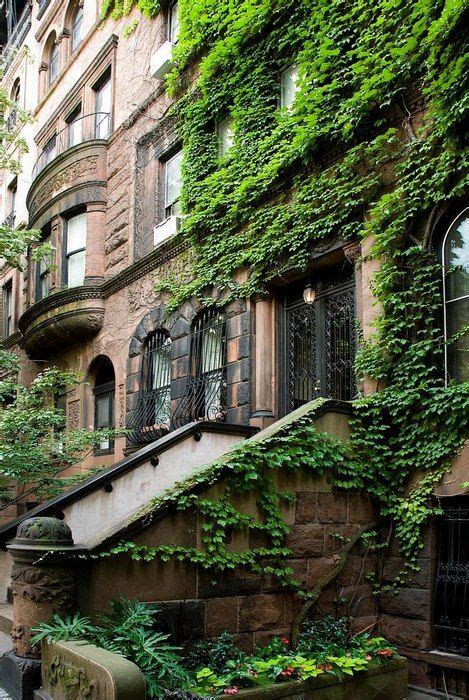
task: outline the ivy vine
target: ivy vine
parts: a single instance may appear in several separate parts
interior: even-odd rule
[[[441,308],[439,272],[435,257],[414,238],[415,224],[437,207],[462,197],[466,190],[467,158],[461,135],[467,107],[464,0],[353,0],[238,0],[179,0],[181,31],[175,54],[175,67],[168,79],[184,149],[182,204],[186,214],[181,235],[192,244],[192,279],[187,285],[169,277],[158,289],[169,294],[171,310],[193,295],[203,298],[214,285],[228,298],[251,295],[287,269],[306,270],[314,244],[339,235],[343,240],[372,239],[370,255],[382,261],[372,283],[379,310],[373,335],[364,343],[357,359],[357,375],[373,379],[379,392],[356,401],[350,445],[344,446],[317,434],[306,417],[269,443],[248,443],[231,453],[224,496],[215,502],[200,496],[174,493],[165,495],[180,509],[195,509],[204,515],[203,546],[198,550],[183,547],[147,548],[124,542],[112,551],[130,551],[135,558],[177,557],[216,572],[244,564],[256,570],[270,565],[281,579],[297,587],[284,563],[286,527],[280,512],[284,494],[278,494],[270,481],[273,468],[330,470],[340,487],[364,488],[377,500],[382,515],[391,519],[409,570],[416,566],[424,526],[437,509],[430,494],[457,454],[467,434],[468,384],[443,383],[443,337],[437,320]],[[228,529],[260,530],[268,536],[268,546],[233,555],[226,547]],[[279,72],[292,62],[299,66],[299,89],[292,110],[278,109]],[[232,507],[230,496],[253,488],[259,487],[260,520],[247,517]],[[215,125],[229,117],[234,123],[234,145],[221,157]],[[135,2],[120,5],[114,0],[104,5],[104,12],[127,12]],[[187,77],[197,62],[197,78],[189,85]],[[159,6],[138,5],[149,15]]]

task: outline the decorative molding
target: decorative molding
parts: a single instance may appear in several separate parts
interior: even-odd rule
[[[78,429],[80,426],[80,399],[76,399],[68,403],[67,410],[67,425],[68,429]]]
[[[58,606],[65,608],[73,607],[75,592],[75,580],[72,572],[64,568],[42,568],[18,562],[14,562],[12,567],[11,586],[14,595],[38,603],[53,603]]]

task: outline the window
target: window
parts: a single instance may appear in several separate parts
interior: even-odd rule
[[[9,209],[11,213],[14,213],[16,209],[17,182],[17,181],[16,177],[8,187],[9,195]]]
[[[68,127],[68,147],[70,148],[73,146],[82,142],[82,119],[81,106],[78,106],[69,116],[66,120]]]
[[[43,258],[36,264],[36,273],[37,277],[36,282],[36,289],[35,300],[38,301],[48,296],[50,292],[51,275],[50,272],[51,262],[50,258]],[[43,243],[50,243],[50,236],[48,236],[43,239]]]
[[[45,145],[43,150],[43,154],[44,166],[53,160],[56,156],[56,135],[54,134]]]
[[[179,12],[178,3],[176,2],[170,6],[168,17],[168,36],[169,40],[172,44],[176,44],[178,41],[179,32],[180,28],[179,19]]]
[[[173,422],[176,427],[197,420],[224,421],[226,414],[226,320],[224,314],[213,308],[209,308],[196,318],[192,326],[190,356],[191,375],[185,395],[180,399],[174,413]]]
[[[67,221],[66,232],[66,241],[64,281],[68,287],[74,287],[83,285],[85,274],[86,248],[86,237],[87,229],[86,212],[77,215],[71,218]]]
[[[110,131],[111,94],[111,81],[109,77],[100,86],[95,89],[95,139],[107,139],[109,135]]]
[[[433,613],[437,647],[441,651],[469,656],[469,628],[467,622],[467,573],[469,569],[469,497],[443,497],[439,504],[442,511],[437,523],[438,552]]]
[[[53,83],[57,77],[59,72],[59,47],[54,38],[50,49],[49,60],[49,86]]]
[[[348,267],[344,269],[329,269],[316,274],[316,298],[312,304],[305,303],[303,296],[306,280],[291,286],[286,293],[283,320],[283,328],[279,339],[282,356],[282,407],[284,415],[310,401],[320,397],[347,400],[351,400],[356,394],[354,363],[356,348],[355,307],[355,284],[352,270]]]
[[[15,103],[19,103],[20,95],[20,80],[21,79],[17,78],[14,83],[11,94],[11,98]]]
[[[8,338],[13,332],[14,319],[13,316],[13,291],[12,280],[10,280],[3,286],[3,337]]]
[[[233,122],[231,118],[228,118],[219,123],[217,129],[219,141],[219,155],[222,156],[226,155],[226,154],[234,144],[234,135]]]
[[[171,340],[166,331],[159,329],[149,335],[145,343],[142,358],[140,391],[136,411],[133,422],[135,429],[130,439],[135,443],[150,442],[156,439],[169,430],[171,415]]]
[[[97,372],[93,390],[94,398],[94,426],[95,430],[110,429],[114,429],[115,376],[114,369],[111,361],[107,358],[102,358],[102,361]],[[114,443],[111,438],[106,438],[100,442],[95,451],[99,453],[109,452],[113,451]]]
[[[66,428],[66,420],[67,398],[66,392],[63,389],[56,394],[54,403],[55,405],[55,409],[63,415],[63,419],[61,423],[55,426],[54,431],[55,436],[57,441],[57,447],[59,452],[63,452],[64,442],[64,435]]]
[[[75,11],[72,18],[71,29],[71,49],[73,53],[77,48],[81,42],[83,37],[83,11],[82,7],[78,6]]]
[[[283,70],[280,78],[281,86],[280,106],[283,108],[291,109],[293,105],[298,88],[298,68],[295,64]]]
[[[181,168],[182,162],[182,151],[181,150],[163,164],[164,175],[163,179],[164,183],[164,199],[165,217],[180,214],[180,205],[179,200],[181,192],[182,184]]]
[[[441,251],[443,276],[444,334],[445,340],[449,341],[469,324],[469,209],[467,209],[454,220],[443,238]],[[467,334],[458,338],[445,347],[446,361],[446,373],[448,378],[461,382],[469,381],[468,341]]]

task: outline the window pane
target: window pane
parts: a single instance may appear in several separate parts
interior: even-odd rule
[[[298,88],[298,66],[291,66],[281,73],[281,106],[288,109],[292,107]]]
[[[96,138],[105,139],[109,136],[110,128],[111,95],[111,81],[107,80],[96,92],[95,103],[96,119],[95,134]]]
[[[448,366],[447,368],[449,376],[459,382],[464,382],[469,381],[468,334],[466,334],[448,347],[447,354]],[[469,324],[469,305],[468,298],[458,300],[446,304],[446,336],[448,339],[464,327]]]
[[[82,118],[77,118],[69,124],[69,147],[71,147],[82,142]]]
[[[74,16],[72,27],[72,52],[76,49],[81,42],[82,38],[83,20],[83,10],[79,7],[76,12]]]
[[[97,428],[106,428],[110,426],[110,394],[104,394],[104,395],[96,397]]]
[[[444,253],[444,262],[446,275],[445,284],[446,300],[455,299],[465,295],[469,294],[469,217],[460,218],[454,225],[446,238]]]
[[[41,276],[40,283],[40,298],[44,298],[49,295],[50,287],[50,276],[48,272]]]
[[[83,213],[69,219],[67,223],[67,253],[71,253],[86,246],[86,213]]]
[[[70,256],[68,259],[68,268],[67,281],[68,287],[74,287],[83,285],[85,273],[85,263],[86,251],[83,250]]]
[[[164,167],[165,175],[164,179],[165,195],[165,207],[168,207],[178,200],[180,195],[182,183],[181,173],[182,155],[182,151],[180,151],[172,158],[165,163]]]
[[[56,152],[56,139],[55,134],[47,143],[44,148],[44,152],[45,160],[46,164],[50,162],[55,158]]]
[[[213,371],[222,367],[223,363],[223,328],[221,323],[218,323],[216,327],[206,329],[203,334],[202,345],[202,366],[201,370],[203,374]]]
[[[49,80],[51,84],[54,81],[58,74],[59,70],[59,50],[58,45],[54,43],[51,49],[49,65]]]
[[[228,151],[234,144],[234,134],[233,123],[231,119],[226,119],[218,124],[219,146],[219,152],[221,156],[225,155]]]
[[[171,43],[175,44],[178,40],[179,30],[179,20],[178,3],[174,3],[171,7],[170,11],[169,20],[169,36]]]

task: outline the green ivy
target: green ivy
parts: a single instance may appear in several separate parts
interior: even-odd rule
[[[197,550],[175,547],[145,549],[132,543],[122,544],[115,551],[131,551],[133,557],[176,556],[216,572],[244,564],[258,570],[271,558],[276,574],[285,580],[292,575],[283,564],[286,527],[281,516],[281,497],[272,486],[272,469],[313,469],[318,473],[330,471],[342,488],[365,488],[378,502],[382,515],[391,519],[409,570],[416,566],[424,526],[437,511],[431,497],[433,488],[449,468],[467,434],[468,386],[442,382],[444,340],[436,320],[441,307],[437,259],[414,239],[415,224],[435,208],[462,196],[466,187],[467,160],[461,136],[467,109],[464,0],[353,0],[238,0],[180,0],[181,32],[168,85],[176,99],[174,108],[184,146],[182,204],[186,213],[181,234],[191,243],[192,279],[186,285],[168,277],[157,289],[170,293],[170,310],[194,295],[204,299],[209,289],[216,285],[225,299],[248,296],[287,270],[306,271],[314,245],[338,235],[345,241],[370,238],[373,242],[369,255],[381,261],[372,285],[378,308],[374,334],[363,345],[357,359],[357,375],[375,381],[379,392],[356,401],[350,446],[345,447],[317,434],[306,418],[289,427],[288,434],[260,444],[252,441],[230,455],[225,495],[216,503],[198,496],[167,494],[178,508],[198,510],[204,517],[203,546]],[[226,549],[227,529],[261,530],[268,535],[268,547],[233,554]],[[300,67],[300,88],[291,111],[278,109],[280,70],[294,62]],[[257,488],[261,520],[249,520],[230,506],[231,494]],[[220,157],[215,125],[229,116],[234,121],[235,143],[224,157]],[[197,79],[189,85],[188,76],[197,62]],[[422,107],[418,118],[410,119],[417,103]]]

